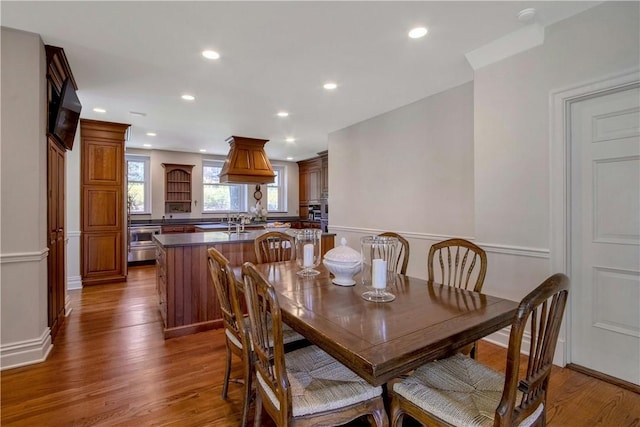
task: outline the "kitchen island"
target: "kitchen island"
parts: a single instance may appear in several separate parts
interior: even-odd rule
[[[165,339],[222,327],[222,318],[217,297],[210,281],[207,262],[207,248],[215,247],[228,258],[232,266],[239,266],[248,261],[255,263],[254,242],[257,237],[265,233],[265,230],[248,230],[240,233],[232,232],[203,232],[176,234],[162,234],[153,236],[157,247],[156,274],[160,310],[164,324],[164,335]],[[335,233],[323,233],[321,245],[322,255],[334,247]]]

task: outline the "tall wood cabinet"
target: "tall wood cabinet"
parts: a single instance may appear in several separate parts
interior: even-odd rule
[[[310,205],[320,205],[325,203],[328,198],[328,151],[318,153],[319,157],[313,158],[298,162],[299,172],[299,210],[301,218],[306,219],[308,215]]]
[[[328,150],[326,150],[317,154],[320,156],[321,164],[321,180],[320,197],[322,201],[328,199],[328,187],[329,189],[328,182]]]
[[[65,316],[66,276],[65,241],[65,201],[66,149],[51,135],[47,134],[47,245],[48,249],[47,264],[48,316],[48,324],[53,341],[58,331],[64,322]],[[53,99],[59,97],[64,81],[68,78],[75,89],[78,89],[63,49],[55,46],[45,45],[46,59],[46,82],[47,94],[46,99],[47,117],[50,117],[50,110]],[[47,123],[47,131],[51,124]]]
[[[299,199],[301,204],[317,203],[320,199],[321,191],[321,173],[322,165],[320,157],[312,159],[298,162],[299,168]]]
[[[65,318],[65,290],[66,286],[65,257],[65,168],[66,154],[64,149],[52,138],[47,138],[48,148],[47,162],[48,166],[47,176],[48,180],[48,274],[48,319],[52,337],[56,335]]]
[[[81,120],[80,126],[81,134],[81,229],[82,233],[81,248],[81,272],[83,285],[91,285],[126,279],[127,266],[125,204],[124,155],[125,136],[129,125],[89,120]]]

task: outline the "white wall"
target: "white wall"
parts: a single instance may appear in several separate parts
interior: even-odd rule
[[[330,229],[348,237],[351,247],[359,247],[357,237],[387,229],[403,233],[411,242],[411,256],[408,274],[426,278],[426,256],[431,243],[449,235],[472,238],[487,251],[489,267],[483,291],[518,301],[550,274],[550,185],[549,129],[550,95],[554,91],[635,67],[640,63],[640,20],[638,2],[608,2],[546,28],[545,44],[475,71],[474,83],[455,88],[331,134],[329,139],[331,203]],[[507,330],[490,337],[501,344],[507,344]],[[564,361],[562,335],[556,363]],[[449,132],[459,138],[447,138]],[[474,121],[470,126],[465,118]],[[469,88],[474,94],[464,93]]]
[[[549,142],[549,114],[550,94],[559,89],[590,81],[632,67],[638,67],[640,47],[639,8],[637,2],[603,4],[547,28],[543,45],[476,71],[474,83],[475,117],[475,179],[476,195],[475,214],[477,239],[481,242],[542,252],[549,258],[550,227],[550,187],[559,184],[549,182],[550,161]],[[511,261],[524,267],[534,261],[538,267],[534,274],[509,276],[497,275],[503,269],[489,269],[494,279],[488,281],[488,290],[497,293],[510,293],[519,298],[550,274],[550,263],[519,257]]]
[[[82,288],[82,284],[80,266],[80,258],[81,254],[80,249],[81,242],[80,219],[80,200],[81,178],[80,171],[81,153],[80,132],[77,128],[72,151],[67,151],[66,158],[66,189],[65,224],[67,243],[65,256],[66,262],[67,290]],[[69,294],[67,292],[66,305],[66,314],[70,312]]]
[[[562,184],[550,182],[549,173],[551,166],[549,139],[550,95],[557,90],[600,79],[605,76],[638,66],[640,62],[640,26],[639,5],[636,1],[603,4],[547,28],[543,45],[477,70],[474,77],[475,149],[475,210],[476,236],[480,244],[491,245],[494,249],[488,255],[489,267],[484,289],[489,293],[519,299],[552,273],[550,259],[551,187]],[[566,336],[562,332],[555,361],[565,360],[564,347]],[[505,249],[519,254],[501,254]]]
[[[476,231],[478,240],[502,244],[541,248],[549,248],[549,96],[552,91],[595,79],[639,64],[639,19],[637,1],[601,5],[547,28],[543,45],[476,71],[474,79],[475,119],[475,136]]]
[[[347,237],[350,247],[359,248],[358,238],[363,235],[377,234],[382,231],[396,231],[409,238],[412,248],[408,274],[426,278],[426,251],[432,243],[447,235],[469,237],[474,236],[473,131],[473,83],[470,82],[341,130],[329,135],[329,180],[330,230],[338,233],[338,237]]]
[[[136,220],[143,219],[161,219],[164,215],[167,220],[171,214],[173,220],[180,219],[221,218],[222,214],[206,214],[202,212],[203,188],[202,168],[203,160],[224,160],[226,156],[205,155],[192,153],[158,150],[127,149],[125,154],[136,154],[150,157],[151,169],[151,191],[152,215],[134,215],[132,219]],[[192,204],[192,213],[181,213],[165,214],[164,197],[164,169],[161,163],[169,163],[194,165],[192,177],[192,197],[197,203]],[[284,166],[288,186],[287,199],[287,212],[272,213],[275,216],[297,216],[299,200],[298,187],[298,168],[297,163],[272,160],[272,166]],[[249,207],[254,205],[256,201],[253,197],[254,187],[250,185],[248,193],[249,201]],[[266,189],[262,188],[263,200],[266,196]]]
[[[40,35],[3,28],[1,30],[2,91],[1,104],[0,186],[1,190],[0,229],[0,300],[1,314],[0,337],[0,365],[3,369],[44,360],[51,348],[50,333],[48,325],[47,258],[47,188],[47,147],[45,135],[46,113],[45,52]]]

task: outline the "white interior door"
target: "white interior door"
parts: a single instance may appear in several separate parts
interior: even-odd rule
[[[571,319],[570,358],[573,363],[640,385],[640,100],[640,91],[637,84],[630,88],[574,103],[571,107],[571,269],[572,287],[570,291],[571,307]]]

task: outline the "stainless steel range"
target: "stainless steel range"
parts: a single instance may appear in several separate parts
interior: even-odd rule
[[[129,245],[128,262],[133,262],[154,260],[156,257],[156,246],[153,240],[153,235],[161,234],[161,227],[153,225],[131,225],[129,228]]]

